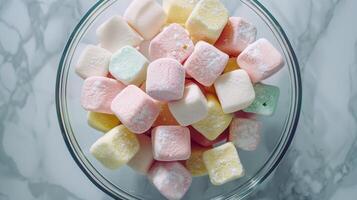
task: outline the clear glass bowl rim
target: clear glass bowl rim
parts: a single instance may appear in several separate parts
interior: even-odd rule
[[[251,193],[256,186],[264,181],[276,168],[287,151],[294,137],[299,119],[301,107],[302,91],[300,72],[299,64],[297,58],[288,38],[281,26],[269,11],[257,0],[239,0],[244,4],[249,7],[264,20],[274,34],[279,43],[283,48],[285,56],[289,58],[286,62],[290,66],[289,73],[291,78],[292,100],[290,108],[289,118],[285,124],[284,133],[281,137],[278,144],[263,167],[248,181],[233,191],[216,197],[213,199],[242,199]],[[77,39],[82,36],[86,29],[84,26],[91,17],[100,10],[103,5],[109,6],[118,0],[100,0],[89,9],[81,19],[71,34],[69,38],[62,54],[57,73],[55,95],[57,115],[61,132],[67,147],[71,155],[79,167],[90,180],[95,185],[104,192],[115,199],[138,199],[137,197],[109,184],[109,181],[104,178],[98,171],[91,166],[81,150],[71,129],[67,116],[66,91],[66,87],[68,75],[68,59],[71,55],[71,48]]]

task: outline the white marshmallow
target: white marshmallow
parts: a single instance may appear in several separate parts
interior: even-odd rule
[[[216,81],[214,85],[216,90],[217,95],[221,104],[222,108],[225,113],[232,113],[246,108],[254,101],[255,97],[255,92],[253,86],[249,77],[246,71],[239,69],[241,70],[235,70],[231,72],[221,75]]]
[[[179,124],[183,126],[187,126],[197,122],[203,119],[208,115],[208,111],[207,100],[198,86],[194,84],[189,84],[189,85],[185,87],[184,95],[183,98],[177,101],[170,102],[168,103],[169,109]]]
[[[109,51],[114,52],[122,47],[127,45],[132,46],[138,46],[143,40],[143,39],[136,31],[132,29],[124,19],[120,16],[114,16],[102,24],[96,31],[96,33],[99,38],[101,47],[102,47],[109,50]]]
[[[92,45],[88,45],[84,50],[81,55],[76,66],[75,71],[78,75],[84,79],[85,79],[91,76],[107,76],[108,72],[109,62],[110,62],[111,54],[110,52],[102,48]]]
[[[148,40],[155,36],[160,30],[163,25],[165,24],[166,20],[166,15],[162,7],[154,0],[134,0],[125,11],[124,18],[136,31],[142,35],[145,40]]]

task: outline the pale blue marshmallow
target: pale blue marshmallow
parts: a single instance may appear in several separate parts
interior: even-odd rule
[[[138,86],[145,81],[147,68],[149,62],[146,57],[141,54],[138,50],[133,47],[129,46],[124,46],[112,55],[111,60],[109,66],[109,70],[112,76],[123,83],[127,85],[132,84]]]

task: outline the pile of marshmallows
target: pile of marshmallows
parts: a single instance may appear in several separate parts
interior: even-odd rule
[[[279,70],[283,64],[283,58],[267,39],[256,39],[257,29],[247,21],[239,17],[229,17],[227,10],[219,0],[163,0],[163,8],[155,0],[133,0],[123,16],[115,16],[105,22],[97,30],[100,46],[89,45],[82,54],[76,67],[76,73],[84,79],[81,97],[82,107],[89,111],[88,121],[91,126],[106,133],[93,144],[90,150],[93,156],[108,169],[116,169],[126,164],[136,171],[147,175],[155,187],[168,199],[181,199],[190,186],[193,176],[202,176],[208,174],[213,185],[220,185],[243,176],[244,171],[235,147],[248,151],[256,150],[260,136],[260,125],[252,113],[263,115],[272,115],[277,105],[279,91],[277,87],[259,83]]]

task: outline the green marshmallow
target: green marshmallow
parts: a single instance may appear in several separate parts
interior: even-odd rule
[[[279,88],[275,86],[258,83],[254,86],[254,88],[256,96],[255,100],[253,102],[248,108],[244,109],[245,112],[253,113],[263,115],[267,115],[267,116],[271,115],[275,112],[277,105],[280,93],[280,92]]]
[[[111,60],[109,66],[109,71],[113,77],[127,85],[132,84],[139,86],[146,78],[146,73],[149,62],[146,57],[141,54],[138,50],[133,47],[129,46],[124,46],[119,50],[112,55]]]

